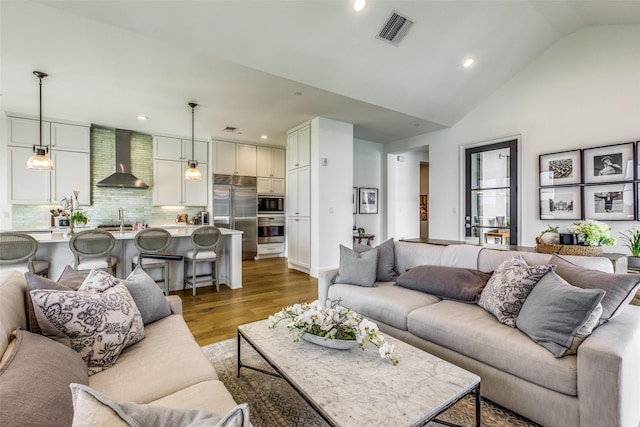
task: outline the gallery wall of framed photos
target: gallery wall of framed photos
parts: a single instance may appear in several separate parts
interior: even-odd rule
[[[591,219],[605,221],[630,221],[640,219],[639,207],[640,187],[640,141],[601,146],[539,155],[539,211],[541,220],[572,220]]]

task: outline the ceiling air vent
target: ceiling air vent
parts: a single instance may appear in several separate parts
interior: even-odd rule
[[[236,131],[238,129],[235,127],[227,126],[221,131],[225,132],[232,133]]]
[[[407,17],[400,15],[395,9],[376,37],[377,38],[392,44],[398,46],[414,23],[415,22]]]

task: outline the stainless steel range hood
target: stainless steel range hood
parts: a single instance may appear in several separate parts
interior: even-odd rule
[[[131,173],[131,131],[119,129],[115,129],[115,148],[116,172],[96,184],[96,186],[101,187],[134,188],[146,189],[150,187]]]

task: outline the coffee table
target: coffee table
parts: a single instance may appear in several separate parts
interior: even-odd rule
[[[293,334],[282,324],[270,329],[266,320],[238,326],[238,378],[242,367],[281,377],[285,380],[332,426],[359,427],[364,425],[407,426],[421,426],[432,420],[445,425],[453,425],[435,418],[467,395],[475,393],[476,425],[480,427],[480,377],[432,355],[386,335],[385,340],[396,345],[396,355],[400,362],[395,367],[386,359],[381,358],[373,344],[367,343],[364,351],[357,347],[347,350],[331,349],[301,340],[297,343],[293,343]],[[241,340],[246,341],[277,373],[244,364],[241,357]]]

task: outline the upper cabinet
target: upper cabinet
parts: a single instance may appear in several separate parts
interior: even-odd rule
[[[192,144],[191,140],[161,136],[154,136],[154,159],[161,159],[179,161],[197,160],[200,163],[208,163],[208,141],[194,140],[193,155],[192,152]]]
[[[287,169],[289,170],[301,167],[308,166],[310,163],[310,148],[311,142],[310,125],[306,124],[293,130],[288,133],[287,142]]]
[[[257,148],[257,177],[280,178],[285,178],[285,150],[278,148],[274,148],[259,146]]]
[[[257,172],[257,151],[255,145],[236,143],[225,141],[215,141],[214,172],[216,174],[229,175],[256,176]]]
[[[208,164],[208,141],[194,140],[192,153],[192,140],[161,136],[154,136],[154,170],[153,203],[156,206],[208,206],[208,184],[210,180]],[[196,181],[185,180],[184,176],[189,160],[197,160],[199,169],[202,175],[202,180]]]
[[[90,126],[46,121],[42,121],[42,145],[50,148],[48,153],[54,164],[54,171],[34,171],[26,168],[27,161],[33,154],[33,146],[40,144],[39,130],[40,126],[39,120],[27,118],[7,116],[7,131],[9,168],[8,172],[10,204],[47,204],[58,203],[65,196],[69,199],[75,189],[79,191],[79,204],[88,206],[91,202],[90,193]]]

